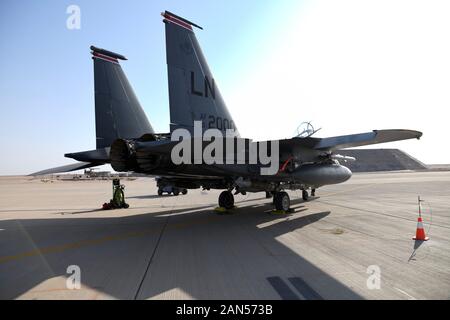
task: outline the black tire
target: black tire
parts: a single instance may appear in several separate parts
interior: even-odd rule
[[[173,194],[176,196],[178,196],[180,192],[178,188],[177,188],[173,190]]]
[[[304,201],[308,201],[309,195],[308,196],[308,191],[306,190],[302,190],[302,198]]]
[[[224,208],[229,209],[233,208],[234,204],[234,198],[233,194],[229,191],[223,191],[220,195],[218,201],[219,206]]]
[[[183,189],[182,192],[183,195],[186,195],[188,191],[187,189]]]
[[[160,189],[158,189],[158,195],[161,196],[163,195],[163,191]]]
[[[289,211],[290,207],[290,200],[289,195],[285,192],[279,192],[275,194],[274,199],[274,203],[276,210],[285,211]]]
[[[314,198],[315,194],[315,189],[312,189],[311,192],[311,196],[313,196]]]

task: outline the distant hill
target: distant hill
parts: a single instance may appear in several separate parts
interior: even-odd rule
[[[422,170],[427,169],[426,165],[404,152],[398,149],[348,149],[336,151],[336,154],[339,154],[347,156],[355,157],[356,161],[352,162],[348,161],[349,162],[339,161],[353,172],[364,172],[385,171],[408,170]]]

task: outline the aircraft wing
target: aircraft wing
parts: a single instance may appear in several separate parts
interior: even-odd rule
[[[288,150],[296,146],[309,148],[317,150],[327,151],[331,151],[353,147],[389,142],[397,141],[415,138],[418,139],[422,136],[422,132],[412,130],[396,129],[392,129],[388,130],[374,130],[370,132],[332,137],[322,138],[309,137],[305,138],[296,137],[289,139],[280,140],[280,149]]]
[[[41,175],[51,174],[56,173],[67,172],[74,171],[91,167],[102,165],[102,163],[81,162],[78,162],[73,164],[56,167],[44,170],[30,174],[30,176]]]
[[[371,132],[356,134],[332,137],[324,138],[320,139],[313,149],[322,150],[334,150],[367,145],[389,142],[397,141],[415,138],[418,139],[422,136],[422,132],[412,130],[394,129],[389,130],[374,130]]]

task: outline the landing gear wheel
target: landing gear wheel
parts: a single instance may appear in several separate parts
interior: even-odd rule
[[[183,195],[186,195],[188,191],[186,190],[188,189],[183,189],[182,192]]]
[[[285,192],[279,192],[274,195],[274,203],[276,210],[287,211],[285,212],[289,211],[290,207],[290,200],[289,195]]]
[[[315,194],[315,189],[312,189],[311,192],[311,196],[313,196],[314,198]]]
[[[162,196],[163,192],[162,189],[158,189],[158,195],[161,196]]]
[[[307,190],[302,190],[302,198],[304,201],[308,201],[309,196]]]
[[[174,195],[177,196],[178,196],[180,192],[179,189],[175,189],[173,192]]]
[[[233,194],[229,191],[223,191],[220,195],[218,201],[219,207],[222,207],[226,209],[230,209],[233,208],[234,204],[234,198]]]

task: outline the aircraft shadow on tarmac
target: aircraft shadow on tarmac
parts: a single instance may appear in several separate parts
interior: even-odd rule
[[[347,299],[362,299],[359,295],[278,241],[277,237],[301,228],[327,217],[331,212],[316,212],[299,216],[270,214],[273,207],[270,199],[252,204],[244,204],[258,199],[251,199],[238,202],[231,215],[220,215],[211,210],[211,205],[155,212],[122,217],[93,217],[74,216],[69,218],[9,220],[0,221],[0,243],[9,245],[0,245],[0,299],[14,299],[31,290],[44,281],[56,277],[70,277],[66,272],[68,265],[77,264],[82,269],[81,287],[93,288],[111,297],[122,299],[146,299],[177,288],[194,298],[203,299],[264,299],[268,298],[295,299],[303,297],[314,299],[330,298]],[[228,252],[230,245],[242,258],[256,249],[266,253],[260,257],[266,269],[265,275],[249,281],[243,279],[249,289],[239,292],[215,292],[213,288],[223,282],[236,282],[238,290],[241,279],[235,278],[242,270],[217,271],[217,275],[208,279],[199,275],[196,265],[200,266],[204,272],[209,273],[221,268],[223,264],[237,258]],[[286,284],[278,271],[285,266],[269,260],[274,256],[289,259],[289,271],[284,276]],[[192,273],[173,274],[173,269],[165,271],[164,266],[172,267],[177,264],[182,265],[187,269],[192,268]],[[300,199],[292,199],[291,204],[296,213],[309,210]],[[258,263],[243,259],[237,263],[247,269],[258,268]],[[265,288],[260,298],[257,294],[249,294],[262,286]],[[286,285],[288,280],[300,292],[300,296]],[[317,291],[314,280],[320,280],[322,290]],[[213,250],[203,248],[211,245],[215,246]],[[197,261],[196,256],[202,256],[203,261]],[[309,279],[308,275],[313,275],[314,279]],[[86,296],[87,300],[96,297]],[[226,243],[221,248],[221,241]],[[57,289],[65,291],[64,287]]]

